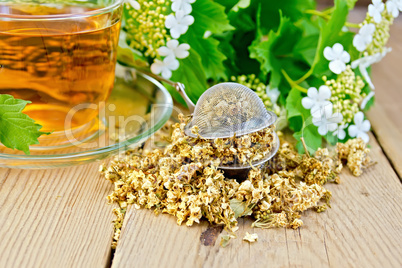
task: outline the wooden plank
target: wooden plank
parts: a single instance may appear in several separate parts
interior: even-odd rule
[[[372,110],[369,111],[368,116],[371,122],[373,130],[382,148],[386,154],[393,167],[398,174],[400,179],[402,178],[402,132],[398,128],[398,127],[393,120],[389,118],[389,114],[385,110],[381,102],[377,102]]]
[[[111,184],[98,175],[98,163],[69,168],[34,171],[0,168],[0,267],[104,267],[109,265],[111,253],[110,243],[113,231],[113,226],[111,222],[113,220],[112,207],[106,204],[105,198],[112,188]]]
[[[392,52],[387,55],[382,61],[377,64],[373,65],[373,81],[376,87],[376,105],[369,111],[368,116],[371,122],[373,130],[377,137],[384,151],[389,159],[392,163],[400,178],[402,177],[402,114],[401,101],[402,97],[401,78],[401,71],[400,64],[402,61],[402,31],[402,15],[394,21],[391,30],[391,36],[387,46],[392,48]]]
[[[226,249],[219,246],[220,236],[212,243],[218,232],[212,230],[207,244],[202,233],[209,229],[206,223],[190,227],[176,225],[175,218],[166,214],[155,216],[152,211],[129,209],[125,219],[121,236],[113,261],[112,267],[132,267],[134,264],[139,267],[292,267],[402,267],[402,257],[400,250],[402,243],[402,226],[400,216],[402,212],[400,205],[402,201],[402,186],[384,154],[373,136],[371,134],[372,156],[378,164],[368,170],[360,177],[353,177],[346,169],[341,176],[341,185],[331,184],[327,185],[333,194],[332,208],[320,214],[308,211],[303,216],[304,226],[297,230],[287,229],[252,229],[250,220],[240,220],[238,236]],[[241,240],[246,231],[259,234],[259,242],[250,244]]]

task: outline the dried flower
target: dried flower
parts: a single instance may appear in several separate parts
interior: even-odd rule
[[[171,124],[171,130],[164,129],[162,133],[170,133],[169,144],[164,150],[157,149],[147,152],[140,149],[129,151],[114,160],[108,168],[102,166],[101,173],[114,184],[114,190],[107,198],[109,203],[116,202],[120,208],[113,211],[116,215],[113,248],[117,245],[126,208],[131,204],[137,209],[144,208],[151,209],[158,213],[167,213],[175,216],[179,225],[185,223],[188,227],[204,219],[213,224],[223,225],[228,234],[222,236],[221,246],[226,246],[235,235],[237,228],[237,217],[251,216],[255,218],[254,227],[266,228],[279,227],[297,228],[302,225],[301,212],[311,208],[320,211],[326,210],[331,193],[322,186],[328,181],[336,181],[335,163],[326,149],[319,149],[314,158],[298,154],[288,142],[282,141],[279,151],[274,160],[278,164],[267,170],[253,169],[249,172],[247,179],[240,183],[233,179],[226,178],[224,173],[217,168],[223,159],[232,159],[243,154],[243,149],[247,151],[256,146],[259,140],[264,140],[271,129],[265,130],[256,134],[214,141],[209,141],[186,136],[183,129],[189,119],[180,115],[181,123]],[[338,146],[339,161],[346,161],[355,174],[359,174],[367,161],[365,144],[359,139]],[[254,234],[248,234],[249,241],[258,239]],[[252,152],[246,159],[254,158]],[[229,151],[224,153],[229,147],[235,150]],[[155,137],[164,137],[158,133]],[[341,162],[337,162],[338,170]],[[257,155],[262,151],[257,150]]]
[[[337,167],[338,173],[343,167],[342,161],[346,161],[349,168],[354,176],[360,176],[363,172],[363,168],[371,164],[368,154],[371,151],[366,147],[366,143],[362,139],[358,138],[359,139],[348,140],[345,144],[337,143],[338,160]]]
[[[251,243],[256,242],[258,239],[258,235],[256,234],[257,233],[251,234],[247,232],[246,232],[245,236],[243,238],[244,241],[247,241]]]

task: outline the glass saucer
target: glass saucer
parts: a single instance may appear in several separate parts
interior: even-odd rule
[[[116,65],[116,80],[114,88],[99,117],[86,128],[93,132],[83,140],[74,136],[74,132],[70,133],[69,143],[62,146],[48,146],[46,136],[40,137],[40,145],[30,147],[30,155],[26,155],[22,152],[2,147],[0,149],[0,167],[38,169],[63,167],[83,164],[103,159],[112,155],[124,152],[129,149],[137,147],[149,138],[167,122],[171,115],[173,107],[173,101],[165,87],[153,78],[137,72],[133,69]]]

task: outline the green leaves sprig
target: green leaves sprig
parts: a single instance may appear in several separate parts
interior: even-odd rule
[[[28,101],[17,99],[10,95],[2,94],[0,97],[0,142],[6,147],[23,151],[26,154],[30,154],[29,149],[29,145],[38,144],[38,137],[44,134],[51,134],[48,132],[42,132],[39,130],[43,127],[37,123],[27,115],[22,112],[26,105],[31,102]]]
[[[354,61],[362,56],[352,45],[355,33],[344,27],[356,27],[356,24],[347,23],[348,12],[354,7],[356,0],[334,0],[334,6],[321,11],[316,10],[316,1],[312,0],[300,1],[296,0],[278,1],[254,0],[197,0],[192,5],[192,11],[190,15],[194,17],[194,23],[189,27],[187,32],[177,40],[190,45],[190,57],[180,60],[180,68],[173,72],[172,80],[185,83],[190,98],[195,102],[210,85],[231,80],[236,82],[236,77],[252,74],[271,89],[278,89],[280,93],[279,100],[275,105],[279,105],[282,111],[286,111],[289,128],[294,131],[294,137],[299,140],[303,136],[311,152],[322,146],[323,138],[330,142],[334,142],[334,136],[323,137],[318,133],[317,128],[312,122],[310,111],[302,106],[301,101],[310,87],[318,87],[324,84],[324,77],[329,80],[338,78],[329,68],[329,62],[322,53],[326,47],[331,47],[336,43],[340,43]],[[183,103],[177,93],[172,90],[173,96]],[[300,151],[304,150],[300,142],[297,146]],[[362,90],[367,93],[371,90],[367,87]],[[360,75],[358,70],[354,68],[355,75]],[[366,107],[372,104],[372,99]],[[351,96],[345,95],[346,100]],[[149,58],[148,63],[153,61]],[[169,14],[169,9],[165,15]]]

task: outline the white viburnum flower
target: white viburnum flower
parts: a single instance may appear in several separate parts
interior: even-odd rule
[[[344,50],[343,46],[339,43],[335,43],[332,48],[328,46],[324,50],[324,56],[326,59],[330,61],[329,66],[329,68],[333,73],[338,74],[342,73],[346,69],[346,65],[350,60],[350,56],[348,52],[344,51]]]
[[[331,97],[331,91],[328,86],[322,85],[318,90],[314,87],[309,88],[307,93],[307,97],[302,98],[302,106],[306,109],[311,109],[311,113],[312,115],[323,107],[330,104],[329,98]]]
[[[369,139],[367,132],[370,130],[371,126],[370,122],[368,120],[364,120],[364,116],[363,112],[360,111],[354,115],[354,121],[355,125],[350,125],[348,129],[348,132],[351,137],[355,137],[360,138],[366,143],[368,143]]]
[[[269,85],[266,88],[266,93],[267,95],[270,99],[273,104],[277,103],[278,99],[280,95],[280,92],[278,88],[273,88],[271,89]]]
[[[353,40],[353,44],[356,49],[362,53],[373,40],[373,35],[375,31],[376,28],[374,24],[370,23],[361,27],[358,34],[356,34]]]
[[[337,138],[341,140],[345,139],[346,135],[346,131],[345,130],[348,126],[350,124],[345,124],[347,125],[338,125],[337,129],[333,132],[333,135],[337,137]]]
[[[387,53],[391,51],[391,48],[386,48],[382,51],[384,52],[379,52],[373,55],[367,56],[356,60],[351,63],[351,66],[354,70],[354,68],[359,67],[359,69],[362,75],[370,87],[371,89],[375,89],[374,85],[372,82],[367,70],[371,65],[378,62],[382,60],[382,59]]]
[[[189,14],[193,11],[192,10],[191,4],[195,2],[195,0],[172,0],[172,5],[171,7],[172,11],[176,12],[180,10],[184,12],[185,14]]]
[[[333,104],[328,104],[330,105],[326,105],[321,109],[315,112],[313,115],[312,121],[314,125],[318,127],[318,133],[322,136],[326,135],[329,131],[331,132],[335,131],[338,127],[338,124],[343,121],[343,117],[341,113],[333,113]]]
[[[179,45],[179,41],[175,39],[172,39],[167,42],[166,46],[163,46],[158,49],[159,54],[162,56],[183,59],[189,56],[189,52],[187,51],[191,48],[190,47],[189,45],[185,43]]]
[[[394,0],[394,4],[395,2],[400,12],[402,12],[402,0]]]
[[[399,10],[398,3],[402,8],[402,1],[400,0],[388,0],[386,3],[387,12],[393,16],[395,18],[396,18],[400,15],[399,14],[400,8]]]
[[[365,108],[367,104],[375,94],[374,90],[373,92],[372,90],[362,101],[360,105],[360,108],[363,109]]]
[[[140,5],[137,1],[133,0],[126,0],[127,4],[128,2],[130,6],[137,10],[138,10],[142,7]]]
[[[175,15],[171,14],[166,17],[165,24],[166,28],[170,29],[171,36],[176,39],[178,39],[181,35],[186,33],[188,29],[189,26],[194,23],[194,17],[190,15],[185,14],[184,11],[180,10],[175,13]]]
[[[385,7],[384,2],[383,4],[382,0],[372,0],[372,4],[369,5],[368,10],[368,14],[373,18],[376,23],[380,23],[382,19],[382,17],[381,13],[384,11]]]
[[[155,59],[154,63],[152,64],[150,68],[152,72],[153,73],[158,75],[161,74],[163,78],[168,79],[172,76],[172,71],[177,70],[179,66],[179,62],[175,58],[171,57],[167,57],[162,61]]]
[[[209,38],[212,34],[212,32],[208,30],[206,31],[205,32],[203,36],[204,40],[205,39]]]

